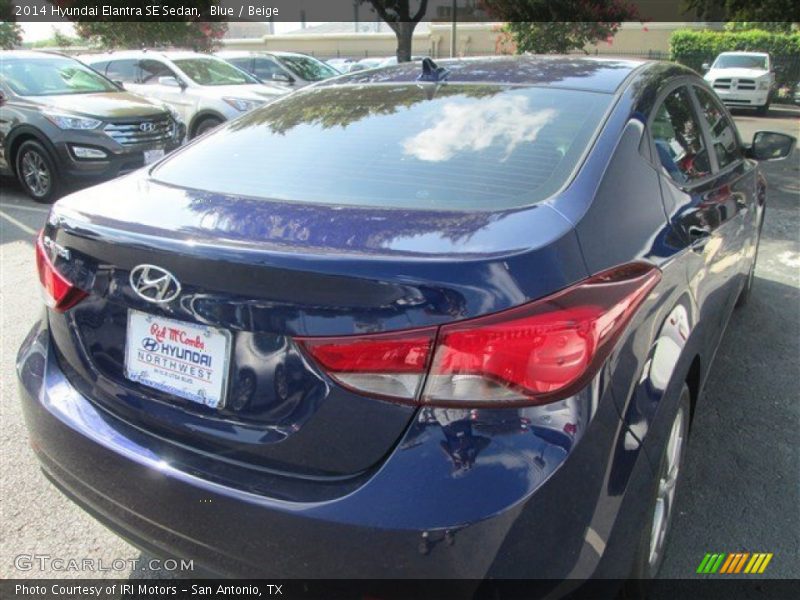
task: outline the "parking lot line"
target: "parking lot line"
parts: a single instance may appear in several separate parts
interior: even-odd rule
[[[16,226],[23,231],[33,236],[34,236],[38,233],[35,230],[0,210],[0,216],[7,221]]]
[[[20,210],[29,212],[33,212],[43,214],[47,214],[49,211],[49,209],[33,207],[15,204],[0,203],[0,210],[5,209]]]

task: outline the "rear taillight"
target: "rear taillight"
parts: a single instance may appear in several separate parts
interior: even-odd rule
[[[57,270],[50,258],[48,250],[45,246],[43,233],[39,233],[36,244],[36,262],[44,299],[47,306],[58,312],[63,312],[74,306],[87,296],[86,292],[76,287]]]
[[[384,398],[412,401],[418,396],[420,385],[426,372],[428,360],[437,328],[427,328],[406,332],[361,336],[350,336],[331,338],[302,338],[298,340],[331,377],[344,386],[357,391]]]
[[[554,401],[573,395],[593,378],[609,355],[631,317],[660,279],[660,270],[647,264],[633,263],[601,273],[551,296],[496,314],[441,326],[437,331],[431,328],[386,334],[332,338],[300,338],[300,343],[330,376],[345,386],[365,394],[423,404],[457,406],[537,405]]]

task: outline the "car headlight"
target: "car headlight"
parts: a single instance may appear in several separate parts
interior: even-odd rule
[[[237,110],[243,112],[251,110],[261,106],[264,102],[248,99],[226,97],[222,99],[228,104]]]
[[[163,107],[166,111],[168,111],[171,117],[175,122],[179,123],[182,121],[180,116],[178,112],[172,107],[170,105],[164,104]]]
[[[90,130],[98,128],[102,124],[101,120],[53,112],[43,112],[44,116],[50,121],[61,129],[70,130]]]
[[[761,80],[759,81],[758,82],[758,89],[761,90],[765,90],[769,89],[771,83],[767,80]]]

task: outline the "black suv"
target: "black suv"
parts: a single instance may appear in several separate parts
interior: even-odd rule
[[[129,93],[77,60],[65,56],[43,52],[12,51],[0,53],[0,173],[16,176],[25,191],[37,202],[53,201],[66,187],[76,184],[83,185],[109,179],[134,170],[160,158],[180,145],[185,135],[185,127],[171,109],[164,105]]]

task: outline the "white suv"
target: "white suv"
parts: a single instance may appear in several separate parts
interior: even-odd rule
[[[754,52],[727,52],[719,54],[710,68],[706,63],[702,67],[707,71],[704,77],[725,104],[734,107],[750,107],[755,108],[759,114],[766,114],[769,108],[771,92],[775,81],[771,58],[768,53]]]
[[[122,84],[127,90],[148,98],[159,100],[171,106],[179,115],[187,127],[187,133],[189,140],[227,121],[288,92],[277,85],[262,84],[250,75],[223,60],[212,56],[186,51],[150,51],[144,50],[115,52],[108,54],[79,57],[82,61],[110,79]]]

